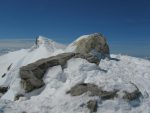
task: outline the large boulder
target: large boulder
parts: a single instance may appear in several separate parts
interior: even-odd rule
[[[102,34],[96,33],[95,34],[87,35],[86,37],[82,37],[76,40],[73,44],[74,47],[75,45],[75,52],[85,54],[92,53],[96,54],[94,53],[99,53],[99,57],[101,54],[101,57],[106,58],[104,57],[109,57],[110,51],[109,52],[109,47],[105,38]]]
[[[67,61],[72,58],[81,58],[85,59],[91,63],[99,64],[99,60],[96,56],[95,58],[93,55],[86,54],[74,53],[69,52],[71,53],[63,53],[58,55],[43,59],[37,61],[26,66],[20,68],[21,84],[23,88],[24,88],[26,92],[29,92],[35,89],[42,87],[44,85],[43,78],[44,75],[48,69],[49,68],[54,66],[61,65],[63,69],[65,66]]]

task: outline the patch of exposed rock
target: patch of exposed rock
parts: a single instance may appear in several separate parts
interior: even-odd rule
[[[63,53],[61,54],[47,58],[39,60],[26,66],[20,68],[21,84],[22,86],[25,90],[27,92],[33,91],[35,89],[42,87],[44,84],[43,79],[42,79],[44,75],[48,69],[49,68],[54,66],[61,65],[63,69],[64,68],[68,60],[72,58],[81,58],[85,59],[91,63],[99,64],[99,59],[96,57],[92,55],[88,54],[72,53]]]
[[[124,91],[124,94],[123,99],[128,100],[126,101],[131,101],[136,99],[140,97],[141,96],[142,96],[141,92],[138,90],[134,90],[136,91],[130,92]]]
[[[6,73],[5,73],[1,76],[2,78],[6,76]]]
[[[81,83],[83,84],[78,84],[71,88],[67,93],[69,93],[73,96],[78,96],[88,92],[90,93],[90,96],[97,96],[102,97],[100,98],[105,100],[108,99],[114,99],[112,98],[117,97],[117,93],[118,91],[117,90],[111,91],[105,91],[101,88],[96,85],[88,83]]]
[[[87,102],[87,107],[90,111],[90,112],[94,113],[92,112],[97,112],[97,106],[98,108],[97,101],[95,100],[91,100]]]
[[[8,87],[2,86],[0,86],[0,97],[8,91]]]
[[[8,72],[11,68],[13,66],[11,65],[13,64],[10,64],[7,69]]]
[[[22,94],[17,94],[14,99],[16,101],[17,99],[18,101],[20,97],[24,97],[24,95]]]
[[[106,91],[94,84],[86,83],[80,83],[82,84],[78,84],[74,86],[68,91],[67,90],[67,94],[71,94],[73,96],[79,96],[85,93],[89,92],[91,94],[88,96],[97,96],[101,97],[101,99],[105,100],[109,99],[113,99],[114,97],[118,97],[118,92],[121,90],[117,89],[116,89],[112,91]],[[136,86],[136,90],[131,91],[133,92],[124,91],[123,90],[124,94],[122,98],[126,100],[131,101],[137,99],[141,96],[142,96],[141,91],[140,93],[139,88],[138,90]]]
[[[118,89],[111,91],[106,91],[94,84],[86,83],[80,83],[82,84],[78,84],[74,86],[68,91],[66,93],[71,95],[72,96],[79,96],[85,93],[87,93],[88,96],[97,96],[101,98],[102,100],[106,100],[113,99],[119,97],[119,92],[122,91]],[[122,99],[126,100],[127,102],[131,102],[131,101],[139,99],[141,96],[142,98],[142,95],[140,91],[138,89],[134,84],[131,85],[135,86],[136,90],[131,91],[133,92],[124,91],[124,95],[123,95]],[[97,110],[98,105],[97,101],[99,100],[91,100],[87,102],[87,107],[90,111],[91,112],[96,112]]]
[[[104,58],[109,56],[110,53],[109,48],[109,47],[105,38],[102,34],[98,33],[94,33],[96,34],[92,34],[85,38],[83,38],[75,42],[74,44],[76,47],[75,52],[84,54],[93,53],[93,49],[96,53],[100,53],[102,58],[103,56]]]
[[[126,101],[130,101],[140,98],[138,97],[142,97],[142,94],[139,90],[137,86],[133,83],[130,83],[137,89],[132,92],[123,91],[124,94],[123,99],[128,100]]]

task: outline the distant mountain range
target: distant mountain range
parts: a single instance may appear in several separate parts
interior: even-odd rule
[[[6,53],[14,51],[19,50],[23,48],[25,49],[29,48],[33,45],[34,41],[29,39],[17,39],[11,40],[13,39],[9,39],[5,40],[0,40],[0,55],[6,54]]]
[[[12,51],[16,51],[18,49],[12,48],[0,48],[0,55],[2,55]]]

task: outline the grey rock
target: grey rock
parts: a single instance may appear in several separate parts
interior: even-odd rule
[[[2,78],[6,76],[6,73],[5,73],[1,76]]]
[[[5,93],[8,91],[8,87],[0,86],[0,93],[4,94]]]
[[[131,101],[137,99],[142,96],[141,92],[138,90],[134,90],[136,91],[130,92],[124,91],[125,95],[124,94],[123,99],[128,100],[126,101]]]
[[[43,79],[42,79],[48,68],[58,65],[64,66],[66,64],[67,60],[68,60],[74,56],[76,54],[72,53],[62,53],[64,54],[59,54],[59,55],[48,58],[42,59],[28,65],[20,68],[20,75],[22,80],[21,83],[26,92],[29,92],[35,89],[42,87],[44,84]]]
[[[102,97],[100,98],[104,100],[109,99],[114,99],[112,98],[117,97],[117,93],[118,91],[117,90],[111,91],[105,91],[101,88],[100,88],[96,85],[88,83],[81,83],[83,84],[78,84],[71,88],[67,93],[68,94],[69,93],[73,96],[78,96],[88,92],[90,93],[90,96],[97,96]]]
[[[95,100],[91,100],[87,102],[87,107],[90,111],[91,112],[97,112],[97,106],[98,108],[97,101]]]
[[[79,84],[74,86],[74,87],[71,88],[71,90],[67,91],[67,95],[69,93],[73,96],[78,96],[83,94],[87,92],[88,91],[87,84],[86,84],[82,83],[84,84]]]
[[[89,92],[90,94],[90,96],[98,96],[103,100],[114,99],[112,98],[118,97],[118,94],[116,94],[120,91],[115,89],[112,91],[106,91],[96,85],[88,83],[80,83],[82,84],[78,84],[74,86],[68,91],[67,90],[67,94],[71,94],[73,96],[79,96],[85,93]],[[130,92],[124,91],[124,96],[122,97],[124,100],[131,101],[136,99],[140,99],[138,98],[142,97],[142,94],[136,86],[137,89],[132,92]],[[132,85],[134,85],[133,83]]]
[[[93,50],[94,50],[102,54],[104,58],[105,56],[108,57],[110,53],[108,44],[107,43],[105,38],[102,34],[96,33],[95,34],[89,35],[89,36],[88,38],[84,38],[76,42],[75,45],[77,46],[75,51],[78,53],[87,54],[91,52]]]
[[[22,113],[28,113],[24,111],[23,111]]]
[[[130,92],[124,91],[124,94],[123,99],[128,100],[126,101],[131,101],[141,98],[139,97],[143,97],[142,93],[140,91],[137,86],[133,83],[130,83],[137,89],[132,92]]]
[[[9,71],[12,65],[13,64],[10,64],[7,69]]]
[[[79,58],[86,59],[88,62],[97,64],[98,66],[100,62],[99,58],[90,54],[87,54],[75,53],[75,56],[72,58]]]
[[[19,100],[20,97],[24,97],[24,95],[22,94],[17,94],[15,97],[14,101]]]
[[[26,92],[29,92],[33,90],[41,87],[45,85],[44,84],[43,79],[42,79],[44,75],[48,69],[49,68],[54,66],[61,65],[63,69],[64,68],[68,60],[72,58],[81,58],[85,59],[91,63],[99,64],[99,60],[98,58],[91,55],[78,53],[73,53],[69,52],[71,53],[63,53],[58,55],[43,59],[37,61],[26,66],[20,68],[20,72],[21,82],[22,87],[24,88]]]

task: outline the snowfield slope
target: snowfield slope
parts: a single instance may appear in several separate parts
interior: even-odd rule
[[[19,68],[28,64],[36,61],[42,58],[46,58],[61,53],[66,52],[65,46],[62,45],[47,39],[43,37],[39,37],[36,43],[31,49],[12,52],[2,56],[0,56],[0,86],[8,86],[10,87],[6,93],[1,97],[0,102],[0,113],[90,113],[90,112],[86,105],[89,100],[97,100],[98,105],[97,109],[97,113],[149,113],[150,111],[150,75],[150,61],[138,58],[128,56],[120,55],[111,55],[112,59],[113,58],[119,59],[119,61],[105,59],[101,60],[99,65],[94,64],[87,61],[85,59],[77,58],[70,59],[67,63],[64,69],[59,65],[48,69],[43,78],[45,86],[39,89],[29,93],[24,97],[22,97],[18,100],[14,101],[14,96],[19,92],[24,92],[20,85]],[[114,89],[118,89],[121,91],[117,94],[120,96],[112,99],[104,100],[96,96],[89,96],[88,92],[78,96],[72,96],[66,93],[68,91],[74,86],[80,83],[87,83],[94,84],[102,88],[106,91],[113,91]],[[136,85],[142,95],[141,97],[133,101],[129,101],[123,100],[121,96],[124,90],[130,92],[134,91],[135,89],[132,84]],[[3,73],[6,73],[4,77],[2,77]],[[85,38],[85,36],[79,38]],[[73,47],[70,44],[67,48],[70,46]],[[71,51],[71,48],[68,50]],[[10,69],[7,68],[10,66]]]
[[[42,58],[46,58],[63,52],[63,50],[65,47],[64,45],[54,42],[54,41],[41,36],[39,36],[36,41],[36,44],[34,45],[29,49],[25,50],[21,50],[13,52],[11,52],[5,55],[0,56],[0,75],[1,77],[0,82],[0,86],[10,87],[8,91],[1,98],[3,99],[14,100],[15,95],[19,92],[23,92],[23,91],[20,86],[20,82],[19,71],[20,67],[21,67],[36,61]],[[11,69],[8,69],[9,68]]]

